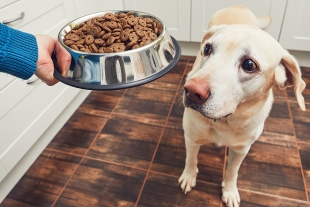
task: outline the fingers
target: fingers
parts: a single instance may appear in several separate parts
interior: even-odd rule
[[[35,75],[45,83],[50,86],[54,85],[59,81],[53,77],[53,73],[54,67],[52,60],[48,61],[45,61],[43,64],[37,65],[37,68],[35,72]]]
[[[55,40],[55,50],[58,64],[60,71],[60,73],[64,76],[66,76],[68,72],[71,62],[71,56],[69,52],[65,49],[64,48],[59,42]]]
[[[65,77],[69,69],[71,61],[71,56],[60,44],[57,40],[47,35],[36,35],[37,42],[38,46],[38,53],[37,68],[35,73],[37,76],[39,78],[45,83],[50,86],[55,85],[58,81],[54,76],[54,72],[55,68],[53,62],[51,58],[51,57],[54,51],[55,53],[57,58],[57,62],[59,67],[60,73]]]

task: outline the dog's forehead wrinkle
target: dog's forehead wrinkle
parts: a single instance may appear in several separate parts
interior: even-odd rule
[[[258,45],[262,45],[266,47],[272,48],[277,42],[274,38],[266,38],[266,36],[270,36],[269,34],[262,30],[258,28],[250,26],[251,25],[228,25],[217,32],[207,40],[209,41],[213,41],[214,45],[221,44],[221,45],[225,44],[226,46],[232,43],[233,43],[239,47],[239,44],[242,43],[246,42]]]
[[[269,70],[269,68],[273,68],[278,64],[280,60],[280,56],[277,52],[273,52],[273,50],[269,50],[261,49],[261,45],[256,44],[250,41],[236,42],[232,43],[230,46],[224,42],[220,42],[214,41],[213,45],[217,45],[219,48],[219,50],[216,50],[213,55],[215,59],[221,60],[220,63],[224,62],[230,64],[233,60],[232,68],[237,68],[244,60],[248,59],[252,59],[257,65],[260,70]],[[233,48],[232,45],[236,45]],[[205,59],[205,63],[206,61],[209,59]]]

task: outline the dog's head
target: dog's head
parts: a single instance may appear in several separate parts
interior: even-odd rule
[[[256,26],[248,25],[236,24],[234,25],[226,25],[214,26],[210,28],[204,37],[201,46],[198,56],[192,70],[188,75],[184,87],[184,94],[183,99],[184,105],[198,111],[206,117],[213,119],[220,118],[234,113],[241,103],[254,102],[258,102],[266,100],[269,95],[269,91],[272,86],[277,85],[282,89],[293,85],[297,100],[301,108],[305,111],[305,106],[303,97],[301,93],[305,87],[305,83],[301,78],[301,72],[296,60],[285,50],[267,33]]]

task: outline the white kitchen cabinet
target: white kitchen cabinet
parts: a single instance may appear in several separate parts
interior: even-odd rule
[[[170,1],[164,0],[124,0],[124,6],[125,10],[132,10],[146,12],[154,15],[164,22],[171,36],[173,36],[176,40],[181,41],[190,41],[190,25],[191,13],[190,9],[191,5],[191,1],[187,0],[168,0]]]
[[[76,109],[81,102],[86,98],[90,91],[85,91],[59,83],[54,86],[50,87],[43,83],[39,80],[29,84],[24,80],[2,73],[0,75],[0,101],[1,105],[0,110],[0,203],[14,186],[39,155]],[[56,38],[61,28],[67,23],[77,17],[73,0],[56,0],[52,1],[46,0],[20,0],[15,1],[0,9],[0,23],[4,20],[13,19],[19,16],[21,12],[25,13],[24,17],[7,25],[20,30],[34,34],[47,34]]]
[[[280,43],[285,49],[303,51],[310,51],[310,22],[309,24],[310,16],[310,11],[309,13],[310,5],[310,0],[288,0],[288,2],[284,19],[280,39]]]
[[[0,161],[8,173],[30,148],[56,117],[47,117],[46,115],[51,109],[55,116],[62,112],[57,109],[52,109],[52,105],[58,101],[59,96],[68,90],[66,85],[60,83],[53,87],[49,87],[40,81],[29,84],[25,81],[8,75],[1,74],[1,77],[4,81],[0,95],[1,108],[0,113]],[[69,0],[46,1],[43,5],[40,0],[22,0],[0,9],[0,21],[8,19],[12,19],[22,12],[26,15],[21,19],[8,25],[23,31],[35,34],[38,33],[48,34],[55,37],[64,24],[76,17],[73,1]],[[68,96],[66,102],[70,102],[79,91],[79,89],[72,89],[72,96]],[[41,128],[36,128],[36,124],[39,119]],[[38,4],[42,5],[39,10],[34,10]],[[27,134],[27,133],[34,130],[40,133]],[[15,146],[23,146],[21,150]]]
[[[7,171],[3,166],[0,161],[0,180],[1,180],[7,175]]]
[[[123,0],[112,0],[114,1],[108,0],[90,0],[86,1],[82,0],[74,0],[75,6],[77,12],[77,16],[79,17],[93,13],[98,12],[113,10],[122,10],[124,9]]]
[[[247,7],[258,17],[270,15],[272,19],[272,24],[265,30],[269,33],[278,41],[280,33],[283,19],[285,11],[286,4],[286,0],[233,0],[216,0],[218,1],[210,0],[193,0],[191,8],[192,9],[191,22],[191,41],[196,42],[200,42],[207,31],[209,21],[212,15],[217,11],[226,7],[236,5],[242,5]]]
[[[0,90],[7,86],[9,84],[15,79],[16,79],[16,78],[10,75],[2,73],[0,73]]]
[[[81,90],[60,84],[50,87],[42,83],[40,83],[33,91],[24,98],[11,110],[3,117],[0,120],[0,137],[1,142],[0,151],[0,161],[5,169],[6,169],[9,173],[18,162],[50,125],[77,94]]]
[[[55,0],[51,1],[43,0],[45,1],[33,0],[21,0],[0,9],[0,22],[9,19],[13,19],[19,16],[23,12],[25,13],[24,17],[12,23],[8,24],[10,26],[17,29],[34,34],[43,33],[48,34],[54,37],[58,35],[59,30],[69,21],[70,21],[76,17],[76,13],[74,7],[73,0]],[[40,9],[38,9],[38,4],[39,6]]]
[[[0,108],[0,122],[1,122],[2,117],[11,110],[14,109],[15,105],[17,104],[30,93],[38,86],[41,84],[41,81],[37,81],[32,83],[33,84],[26,84],[28,83],[17,78],[13,78],[15,79],[8,85],[0,91],[0,99],[2,103],[1,107]],[[6,147],[1,138],[0,139],[1,143],[0,148],[0,157],[2,152]],[[1,123],[0,125],[0,129],[2,128]],[[1,136],[1,130],[0,132],[0,138]],[[12,95],[12,91],[13,93],[15,95]]]
[[[0,3],[0,8],[1,8],[8,5],[13,3],[19,0],[1,0]]]
[[[29,84],[25,81],[6,74],[1,74],[0,100],[1,104],[0,115],[0,161],[8,173],[18,162],[32,145],[49,126],[55,118],[47,117],[44,119],[45,115],[57,100],[61,94],[68,90],[66,85],[60,83],[53,87],[49,87],[40,81]],[[17,17],[22,11],[26,15],[21,19],[8,25],[17,29],[34,34],[39,33],[48,34],[55,37],[64,24],[76,17],[73,1],[69,0],[46,1],[43,5],[39,0],[25,0],[19,1],[0,9],[0,21]],[[68,96],[66,102],[70,102],[79,91],[78,89],[72,89],[73,96]],[[41,118],[41,128],[37,130],[35,123]],[[26,135],[28,132],[34,130],[41,133],[37,134]],[[22,143],[22,150],[15,150],[15,147]],[[61,111],[53,109],[54,115],[58,115]],[[34,9],[40,4],[40,10]]]

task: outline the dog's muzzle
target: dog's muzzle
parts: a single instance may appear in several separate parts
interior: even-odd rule
[[[203,78],[199,77],[194,78],[190,79],[185,83],[184,88],[184,94],[189,103],[189,105],[195,105],[197,106],[205,104],[207,100],[211,95],[211,91],[209,83]]]
[[[210,97],[211,93],[210,88],[201,87],[193,81],[189,80],[184,86],[184,94],[187,100],[188,99],[192,104],[199,105],[203,105],[207,100]]]
[[[198,111],[202,110],[203,106],[203,105],[198,104],[193,101],[190,99],[184,94],[183,102],[185,107],[188,107]]]
[[[225,115],[218,117],[212,117],[207,114],[205,110],[205,105],[207,101],[211,94],[211,92],[208,92],[208,94],[204,96],[201,96],[201,94],[193,93],[193,91],[189,91],[185,86],[184,88],[183,101],[184,106],[188,108],[190,108],[198,112],[205,117],[214,120],[219,119],[225,117],[227,117],[233,113],[229,113]]]
[[[202,99],[200,95],[198,94],[193,94],[186,88],[184,88],[184,92],[183,103],[185,107],[191,108],[202,114],[204,116],[206,116],[203,109],[204,109],[204,104],[206,103],[207,99]]]

